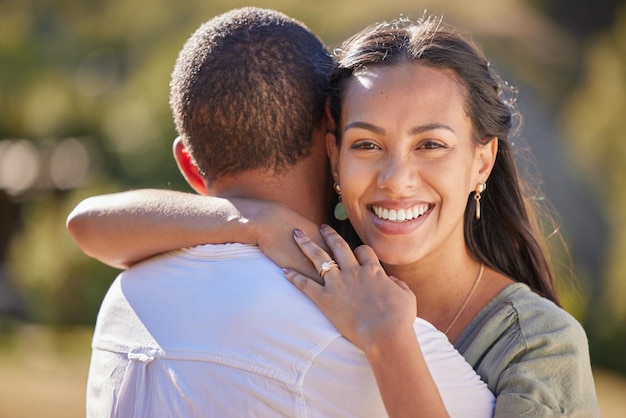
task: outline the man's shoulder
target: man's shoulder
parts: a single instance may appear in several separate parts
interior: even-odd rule
[[[141,261],[119,274],[118,279],[126,281],[131,280],[136,281],[149,276],[152,281],[174,275],[182,275],[192,278],[195,270],[204,273],[214,271],[218,272],[225,268],[231,273],[241,272],[243,274],[258,270],[260,277],[268,274],[268,270],[278,272],[277,267],[258,247],[239,243],[229,243],[225,244],[206,244],[174,250],[156,255]]]
[[[191,247],[187,247],[169,251],[156,255],[141,261],[127,270],[135,270],[140,267],[177,260],[194,260],[199,261],[206,260],[210,261],[229,260],[267,258],[263,252],[256,246],[240,243],[226,243],[222,244],[203,244]]]
[[[98,320],[99,328],[98,337],[114,335],[106,329],[115,329],[115,339],[134,344],[134,334],[143,329],[158,342],[160,347],[181,351],[193,347],[220,347],[237,353],[254,352],[248,345],[269,337],[280,341],[284,344],[315,346],[336,337],[337,331],[311,301],[285,278],[280,268],[262,255],[256,247],[234,246],[220,249],[202,246],[163,255],[141,263],[122,273],[113,284],[103,302]],[[296,328],[303,333],[293,333]]]

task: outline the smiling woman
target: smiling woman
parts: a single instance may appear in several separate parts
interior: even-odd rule
[[[409,400],[416,387],[408,383],[397,390],[396,382],[417,382],[419,373],[414,353],[420,349],[405,350],[411,336],[406,332],[409,312],[441,328],[496,395],[495,416],[599,416],[584,331],[578,322],[560,308],[541,233],[535,226],[536,218],[526,186],[517,173],[509,140],[516,109],[503,96],[504,88],[478,47],[438,19],[432,18],[414,22],[402,20],[374,25],[358,33],[338,48],[338,67],[333,82],[337,91],[329,107],[337,128],[327,138],[332,173],[352,226],[365,245],[352,252],[329,227],[321,230],[339,267],[327,273],[323,287],[290,270],[286,276],[317,303],[343,334],[366,352],[391,415],[409,413],[418,409]],[[296,235],[296,241],[315,265],[330,256],[305,237]],[[403,297],[398,288],[411,291],[416,300]],[[386,274],[381,274],[372,257],[377,256]],[[393,353],[394,363],[386,361]]]

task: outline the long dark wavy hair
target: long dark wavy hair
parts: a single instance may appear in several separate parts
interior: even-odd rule
[[[424,17],[414,22],[403,18],[370,26],[344,42],[335,52],[338,63],[331,81],[335,91],[331,99],[331,112],[337,124],[336,139],[341,142],[341,103],[348,81],[352,75],[368,67],[409,63],[452,71],[465,89],[465,110],[472,123],[474,142],[479,146],[498,140],[498,150],[494,167],[488,180],[486,192],[482,193],[481,206],[482,215],[480,220],[476,220],[474,208],[474,192],[470,193],[465,213],[464,230],[466,244],[476,258],[492,268],[517,281],[525,283],[534,291],[560,305],[548,259],[544,236],[539,226],[537,209],[533,203],[534,194],[518,174],[509,135],[520,118],[513,97],[505,97],[510,90],[493,71],[481,49],[467,36],[435,17]]]

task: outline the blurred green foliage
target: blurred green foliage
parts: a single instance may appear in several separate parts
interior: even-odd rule
[[[574,93],[567,100],[561,114],[561,122],[571,141],[570,151],[606,212],[611,230],[609,251],[606,255],[603,293],[595,308],[588,332],[598,363],[625,371],[626,367],[623,361],[623,351],[626,346],[626,271],[626,158],[626,127],[623,118],[626,113],[626,4],[622,4],[616,11],[611,26],[596,32],[586,45],[583,56],[583,70],[581,80]]]
[[[169,76],[179,49],[190,34],[204,21],[224,11],[250,4],[242,1],[160,0],[0,0],[0,152],[11,141],[26,138],[41,158],[37,178],[27,189],[7,193],[0,191],[1,241],[11,244],[5,249],[0,244],[0,262],[25,300],[29,321],[54,324],[93,324],[101,300],[116,271],[82,255],[64,228],[65,217],[80,200],[90,195],[141,187],[156,187],[189,190],[175,168],[170,149],[175,133],[168,104]],[[563,282],[566,306],[588,327],[595,362],[626,372],[626,360],[615,354],[626,348],[626,304],[621,296],[626,294],[626,189],[626,128],[620,117],[626,110],[626,10],[624,6],[612,17],[618,1],[602,1],[604,15],[593,21],[583,15],[578,20],[586,22],[584,33],[577,33],[576,16],[558,14],[559,8],[591,6],[588,1],[478,0],[473,2],[389,0],[384,2],[279,0],[255,1],[256,6],[274,8],[303,21],[331,47],[366,24],[404,14],[416,19],[425,9],[465,28],[475,35],[502,70],[535,91],[551,110],[561,107],[559,120],[566,148],[602,203],[612,233],[603,277],[589,277],[582,271],[579,291]],[[68,138],[77,138],[89,153],[89,170],[79,187],[58,187],[46,172],[53,146]],[[587,290],[603,282],[599,296]],[[557,25],[548,15],[564,19]],[[78,164],[71,157],[64,164]]]

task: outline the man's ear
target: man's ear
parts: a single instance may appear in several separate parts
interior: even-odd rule
[[[331,98],[329,97],[328,96],[325,102],[325,113],[327,124],[327,131],[333,133],[335,133],[336,129],[336,121],[335,121],[331,111]]]
[[[328,97],[325,104],[325,110],[327,122],[326,145],[327,154],[329,159],[331,173],[335,182],[340,184],[339,175],[339,146],[336,139],[336,122],[331,113],[330,107],[331,101]]]
[[[179,170],[189,185],[198,193],[203,195],[207,195],[207,187],[203,177],[198,170],[182,140],[179,135],[173,142],[173,153]]]
[[[331,173],[335,182],[340,184],[339,175],[339,146],[336,141],[336,135],[330,132],[327,132],[326,137],[326,148],[329,160],[330,167]]]

